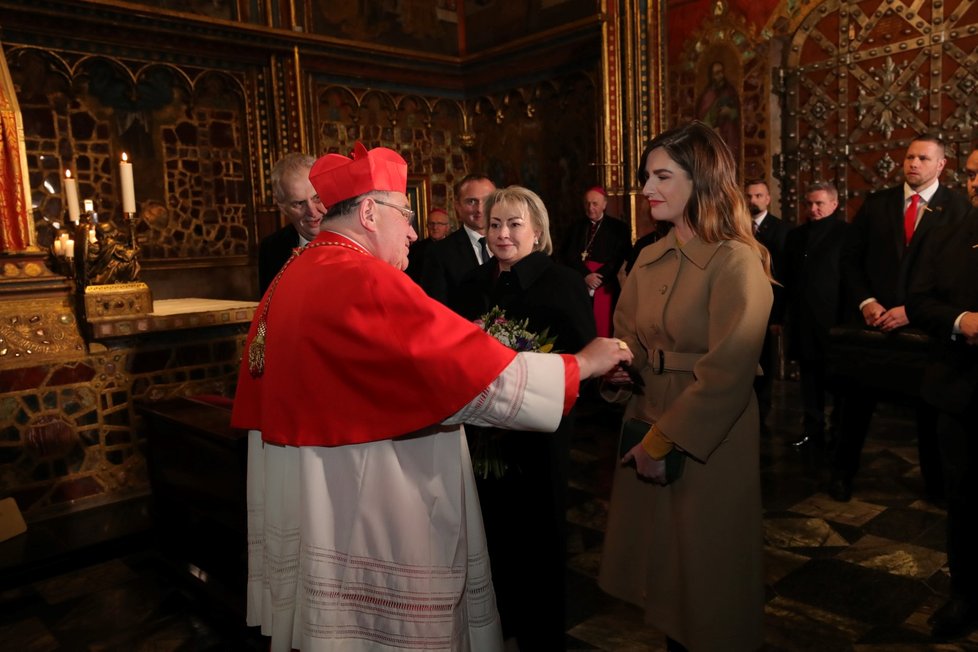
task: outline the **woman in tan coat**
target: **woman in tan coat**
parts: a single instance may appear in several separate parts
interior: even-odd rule
[[[763,589],[758,407],[752,388],[772,300],[769,255],[753,236],[748,209],[736,181],[736,166],[727,145],[706,124],[696,122],[660,134],[644,149],[640,179],[654,219],[674,224],[668,235],[643,250],[628,277],[614,316],[615,335],[631,347],[641,386],[632,383],[622,369],[606,377],[605,397],[629,403],[625,415],[656,423],[640,443],[626,453],[615,475],[599,582],[606,592],[644,608],[647,621],[665,633],[669,650],[752,650],[762,646]],[[687,457],[681,478],[666,486],[664,457],[675,448]]]

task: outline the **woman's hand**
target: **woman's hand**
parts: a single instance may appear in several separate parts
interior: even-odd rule
[[[603,375],[622,362],[630,364],[633,359],[633,354],[625,343],[621,340],[608,338],[596,338],[590,342],[575,356],[579,365],[581,379],[590,378]]]
[[[604,375],[603,380],[608,383],[614,385],[625,385],[631,383],[632,379],[629,373],[619,365],[614,368]]]
[[[627,452],[622,459],[623,465],[635,460],[637,473],[642,477],[652,481],[656,484],[662,485],[666,485],[666,466],[664,460],[654,460],[639,443]]]

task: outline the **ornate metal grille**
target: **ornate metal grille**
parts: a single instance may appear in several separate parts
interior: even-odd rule
[[[928,1],[872,0],[857,2],[830,0],[815,6],[800,21],[786,50],[784,84],[782,91],[783,156],[779,165],[784,189],[783,204],[786,215],[797,215],[799,199],[810,182],[830,179],[839,185],[841,204],[851,216],[868,192],[903,181],[901,159],[911,138],[919,132],[932,132],[947,141],[949,164],[942,180],[953,187],[961,184],[963,177],[958,171],[969,152],[978,118],[978,96],[973,92],[978,84],[978,4],[971,0]]]

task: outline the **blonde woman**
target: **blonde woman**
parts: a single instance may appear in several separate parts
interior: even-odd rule
[[[504,637],[514,640],[522,651],[555,651],[565,649],[565,506],[573,414],[565,416],[554,435],[528,432],[494,432],[505,472],[476,478],[485,526],[493,578]],[[453,306],[464,316],[474,320],[498,305],[510,320],[528,320],[529,331],[555,336],[555,351],[575,351],[595,337],[596,331],[590,300],[583,278],[573,270],[556,263],[550,257],[552,250],[548,213],[540,197],[524,187],[512,186],[494,191],[486,201],[487,244],[493,258],[467,276],[460,285],[459,300],[465,304]]]

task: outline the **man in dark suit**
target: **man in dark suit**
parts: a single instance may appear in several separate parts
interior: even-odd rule
[[[409,264],[407,270],[408,275],[420,285],[422,276],[425,257],[427,250],[433,243],[445,239],[452,231],[452,226],[449,215],[444,209],[436,208],[429,212],[426,224],[428,236],[412,243],[409,252]]]
[[[939,176],[946,163],[944,144],[937,136],[923,134],[911,141],[904,160],[904,184],[872,193],[866,199],[853,221],[843,255],[843,272],[853,305],[861,311],[865,327],[889,333],[909,325],[904,305],[909,281],[922,244],[934,227],[961,220],[969,209],[968,200],[939,183]],[[873,379],[848,378],[829,493],[835,500],[846,501],[851,497],[853,479],[857,471],[864,442],[880,393],[873,385]],[[916,401],[918,448],[927,497],[937,500],[943,495],[943,483],[936,441],[936,411],[915,396]]]
[[[826,364],[829,330],[839,322],[842,301],[841,256],[847,225],[842,217],[837,216],[838,193],[833,183],[815,183],[807,189],[804,205],[808,214],[807,222],[789,231],[786,238],[781,275],[784,281],[787,309],[788,340],[791,356],[799,362],[804,416],[803,436],[793,444],[824,446],[825,407],[827,387]]]
[[[584,197],[585,216],[571,224],[558,257],[559,261],[580,273],[591,292],[597,331],[600,336],[609,337],[612,330],[612,317],[620,289],[618,274],[631,250],[631,236],[629,227],[623,222],[606,214],[607,198],[605,190],[600,187],[593,187],[586,191]]]
[[[494,183],[484,174],[469,174],[456,184],[454,191],[454,203],[458,221],[462,228],[440,241],[432,244],[425,253],[425,261],[421,274],[421,286],[429,296],[446,305],[452,305],[461,280],[469,272],[488,260],[489,254],[485,242],[486,216],[483,212],[486,199],[495,189]]]
[[[756,377],[754,386],[758,401],[762,434],[767,434],[768,430],[766,419],[771,407],[771,391],[772,381],[775,374],[774,357],[777,349],[776,344],[781,335],[784,315],[784,284],[782,271],[785,243],[790,227],[779,218],[769,213],[771,198],[768,185],[765,180],[750,180],[745,185],[745,193],[752,219],[754,235],[770,252],[773,276],[781,285],[773,285],[774,299],[769,317],[768,328],[765,335],[760,361],[763,374]]]
[[[921,392],[924,398],[939,410],[937,431],[940,453],[944,468],[947,509],[947,552],[950,575],[950,599],[931,618],[933,637],[942,640],[966,635],[978,627],[978,476],[978,350],[978,240],[978,149],[971,152],[966,164],[969,197],[974,208],[962,222],[940,228],[925,243],[910,285],[907,308],[910,319],[934,338],[938,347],[925,370]]]
[[[271,172],[272,193],[286,225],[262,240],[259,246],[258,267],[260,296],[263,295],[294,249],[315,239],[319,231],[322,218],[326,211],[309,179],[309,172],[316,159],[303,153],[289,153],[277,162]]]

